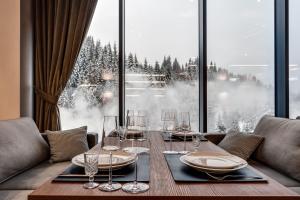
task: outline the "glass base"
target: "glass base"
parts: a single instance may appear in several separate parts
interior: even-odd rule
[[[178,154],[180,152],[176,151],[172,151],[174,150],[170,151],[172,150],[166,150],[168,151],[163,151],[164,154]]]
[[[145,192],[149,190],[149,185],[144,183],[126,183],[128,184],[124,184],[122,188],[123,191],[128,193],[132,193],[136,194],[137,193],[141,193]]]
[[[99,186],[99,184],[94,182],[88,182],[90,183],[85,183],[83,186],[83,188],[88,189],[93,189]]]
[[[112,184],[106,183],[102,184],[97,188],[102,191],[109,192],[118,190],[122,188],[122,185],[119,183],[115,183],[113,182]]]

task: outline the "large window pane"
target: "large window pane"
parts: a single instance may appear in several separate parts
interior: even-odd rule
[[[289,17],[289,25],[290,29],[289,38],[290,41],[289,46],[289,53],[290,69],[289,67],[290,73],[289,81],[290,89],[290,118],[295,118],[300,115],[300,92],[299,88],[300,82],[300,58],[299,54],[300,50],[300,41],[299,37],[300,33],[300,1],[298,0],[290,0],[289,3],[290,8],[289,9],[290,16]]]
[[[84,125],[88,126],[89,131],[96,131],[100,133],[102,123],[104,115],[118,115],[118,53],[117,49],[118,35],[118,0],[99,0],[88,34],[88,35],[83,44],[70,79],[59,101],[59,105],[61,117],[62,127],[64,129],[72,128]]]
[[[198,0],[126,0],[125,11],[126,29],[125,33],[126,55],[125,94],[125,105],[126,109],[139,109],[148,110],[150,114],[150,129],[159,129],[161,109],[173,108],[178,110],[191,112],[192,129],[198,129],[198,63],[197,59],[198,49]]]
[[[265,114],[273,114],[274,110],[274,0],[211,0],[207,1],[208,49],[208,131],[228,131],[232,129],[242,131],[248,132],[253,130],[258,120]]]

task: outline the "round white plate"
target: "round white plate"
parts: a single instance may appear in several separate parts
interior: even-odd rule
[[[133,155],[125,152],[115,152],[113,153],[112,162],[112,168],[114,169],[118,169],[126,166],[131,164],[135,162],[137,158]],[[109,154],[100,154],[99,157],[99,161],[98,168],[104,170],[109,169],[110,166],[109,161]],[[84,154],[79,154],[72,159],[72,163],[79,166],[84,167]]]
[[[130,153],[138,154],[142,153],[146,153],[149,152],[150,149],[149,148],[141,147],[125,147],[127,148],[123,148],[123,151]]]
[[[173,136],[182,137],[186,136],[187,137],[191,137],[196,134],[197,134],[197,133],[190,131],[185,132],[181,131],[177,132],[172,133]]]
[[[190,154],[185,155],[183,159],[187,162],[191,163],[193,165],[202,167],[206,168],[221,169],[233,169],[245,164],[247,162],[246,161],[236,156],[203,156],[205,155],[200,156],[196,156],[192,153]]]
[[[103,149],[103,150],[108,151],[115,151],[121,149],[119,147],[110,145],[106,145],[108,146],[104,146]]]
[[[220,155],[216,156],[210,155],[205,156],[200,154],[198,158],[200,158],[200,160],[194,158],[197,158],[197,152],[192,152],[194,153],[189,153],[193,155],[194,156],[189,156],[189,154],[181,156],[180,159],[181,162],[187,165],[200,171],[212,173],[226,173],[238,170],[243,168],[247,166],[248,164],[246,161],[236,156],[230,155]]]

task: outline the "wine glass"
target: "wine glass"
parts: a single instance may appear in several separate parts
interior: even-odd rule
[[[146,141],[140,140],[134,135],[132,134],[125,136],[125,140],[127,140],[131,141],[131,149],[130,153],[131,153],[136,157],[135,166],[135,178],[133,182],[124,184],[121,189],[125,192],[132,193],[137,194],[135,193],[140,193],[145,192],[149,190],[149,185],[145,183],[138,182],[137,178],[138,170],[138,164],[137,166],[138,157],[140,153],[144,153],[143,151],[139,151],[140,146],[144,146],[141,144],[146,144]],[[148,149],[147,147],[146,149]]]
[[[120,149],[120,140],[119,127],[117,132],[116,130],[116,133],[108,135],[108,136],[104,138],[104,144],[102,148],[103,150],[109,152],[109,178],[107,183],[104,183],[99,186],[99,190],[109,192],[118,190],[122,187],[120,183],[114,182],[112,182],[112,164],[113,156],[112,151],[114,151]]]
[[[162,110],[161,119],[163,122],[163,131],[168,134],[169,134],[170,146],[170,150],[165,151],[162,153],[171,154],[177,154],[178,152],[173,150],[173,132],[176,131],[177,121],[177,114],[176,110]]]
[[[183,131],[184,135],[184,150],[179,153],[185,154],[189,152],[186,149],[186,136],[187,132],[190,132],[191,130],[190,120],[190,116],[189,112],[181,112],[180,115],[180,126],[179,126],[181,131]]]
[[[98,162],[99,154],[95,153],[84,153],[84,165],[85,173],[89,178],[89,182],[84,184],[83,187],[86,189],[93,189],[99,186],[99,184],[94,182],[94,175],[97,174],[98,170]]]

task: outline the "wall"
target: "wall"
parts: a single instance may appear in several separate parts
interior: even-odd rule
[[[0,119],[9,119],[16,118],[20,116],[20,0],[0,0]]]

